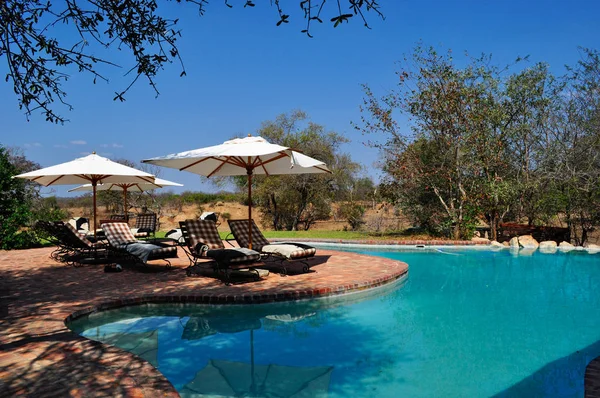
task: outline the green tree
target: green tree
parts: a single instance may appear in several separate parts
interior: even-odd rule
[[[71,105],[67,103],[63,83],[68,80],[70,72],[77,71],[87,73],[95,80],[108,80],[99,66],[119,67],[115,61],[98,55],[107,50],[115,54],[122,50],[133,58],[133,64],[124,69],[133,76],[128,86],[115,92],[115,100],[124,101],[124,96],[137,80],[144,78],[159,95],[155,79],[158,73],[167,63],[178,62],[181,67],[181,77],[186,73],[182,58],[177,47],[177,40],[182,34],[177,25],[178,19],[165,18],[159,5],[166,5],[166,1],[146,0],[114,1],[110,0],[67,0],[59,2],[36,0],[2,0],[0,4],[0,57],[5,57],[9,70],[5,80],[12,82],[20,107],[29,116],[34,110],[41,110],[49,122],[61,123],[66,120],[53,109],[56,101],[71,109]],[[325,7],[326,1],[308,0],[299,0],[300,12],[307,24],[302,32],[310,36],[311,23],[321,23],[326,16],[335,27],[357,15],[368,28],[365,12],[371,12],[384,17],[376,0],[339,0],[330,3],[332,7]],[[277,25],[287,24],[291,17],[286,8],[279,0],[270,3],[277,9]],[[208,0],[176,0],[177,3],[189,3],[196,8],[201,16],[205,13]],[[231,7],[236,4],[251,8],[255,7],[255,2],[250,0],[224,0],[225,5]]]
[[[368,86],[364,86],[366,96],[362,108],[362,125],[356,128],[366,133],[384,133],[386,141],[374,144],[383,151],[385,162],[383,169],[388,178],[384,179],[385,192],[404,206],[406,213],[418,219],[422,226],[439,230],[451,230],[453,238],[468,237],[477,221],[474,217],[480,210],[482,163],[486,163],[488,178],[494,181],[498,179],[499,165],[480,148],[497,147],[497,136],[490,134],[499,122],[492,120],[498,112],[498,81],[499,70],[491,66],[489,57],[471,59],[465,68],[456,67],[451,51],[441,55],[433,48],[425,49],[418,46],[410,59],[405,59],[407,66],[398,71],[399,83],[395,90],[378,100]],[[409,125],[413,134],[404,134],[399,127],[398,116],[410,119]]]
[[[588,239],[590,234],[600,223],[600,70],[600,55],[598,51],[590,49],[582,49],[582,58],[575,67],[570,68],[564,82],[565,86],[558,99],[558,107],[552,112],[549,133],[552,142],[544,152],[542,168],[544,180],[548,186],[550,195],[545,196],[544,203],[546,211],[563,214],[571,233],[571,239],[578,244],[584,244]]]
[[[10,152],[4,147],[0,145],[0,192],[3,192],[0,196],[0,249],[11,249],[29,247],[35,240],[33,234],[23,229],[30,220],[31,216],[30,206],[32,201],[32,193],[25,180],[11,178],[22,172],[16,165],[11,162]]]
[[[305,112],[297,111],[278,116],[276,120],[264,122],[258,134],[271,142],[298,150],[311,157],[321,160],[327,164],[333,174],[305,174],[301,175],[257,176],[253,179],[253,200],[262,209],[264,217],[263,224],[271,226],[274,230],[308,230],[316,221],[329,218],[331,211],[331,202],[340,191],[346,189],[353,178],[353,174],[359,170],[359,165],[351,161],[348,155],[340,152],[340,146],[348,141],[335,132],[327,132],[323,126],[310,122]],[[238,187],[243,187],[247,182],[245,178],[235,179]]]

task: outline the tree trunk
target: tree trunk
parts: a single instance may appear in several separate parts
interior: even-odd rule
[[[460,223],[455,223],[455,225],[453,231],[453,239],[456,240],[460,240]]]
[[[277,208],[277,202],[275,196],[276,195],[272,193],[269,197],[270,203],[271,201],[272,213],[272,217],[273,229],[277,231],[281,229],[281,227],[279,224],[279,216]]]
[[[498,220],[499,218],[497,212],[494,212],[490,215],[489,219],[490,233],[490,237],[488,237],[492,240],[497,240],[497,236]]]

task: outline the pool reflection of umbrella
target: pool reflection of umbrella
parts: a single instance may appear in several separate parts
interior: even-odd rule
[[[259,318],[229,317],[191,317],[185,327],[182,338],[187,339],[200,338],[218,333],[236,333],[246,330],[250,330],[250,363],[211,359],[206,367],[199,371],[191,382],[187,383],[179,392],[182,397],[189,397],[201,394],[212,394],[220,396],[284,397],[317,396],[325,396],[328,390],[330,378],[333,367],[301,367],[270,364],[266,365],[254,364],[254,331],[262,326]]]
[[[134,182],[112,183],[100,184],[96,186],[96,191],[117,190],[123,190],[123,211],[126,216],[128,213],[127,196],[128,192],[143,192],[155,189],[157,189],[169,186],[184,186],[181,184],[159,178],[155,178],[154,182]],[[93,191],[93,188],[92,184],[85,184],[69,190],[68,192],[80,192]]]
[[[207,366],[197,373],[194,379],[180,390],[181,397],[189,397],[201,394],[213,394],[219,396],[237,397],[241,396],[262,397],[322,397],[327,395],[331,374],[333,367],[301,367],[277,365],[254,365],[250,370],[250,365],[246,363],[211,359]]]

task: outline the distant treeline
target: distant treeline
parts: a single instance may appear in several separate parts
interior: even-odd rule
[[[142,194],[136,193],[131,197],[132,201],[138,196],[151,196],[157,202],[163,205],[172,204],[195,204],[200,205],[221,202],[234,202],[245,203],[245,194],[222,191],[214,193],[186,191],[179,194],[171,192],[160,193],[156,192],[151,194],[147,193]],[[56,200],[61,208],[92,207],[92,197],[90,192],[81,196],[75,197],[57,197]],[[120,206],[120,199],[122,192],[98,192],[98,204],[110,207],[113,201]]]

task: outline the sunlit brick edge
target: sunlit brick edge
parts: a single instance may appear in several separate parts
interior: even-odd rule
[[[313,288],[306,288],[295,291],[289,291],[278,293],[258,293],[254,292],[238,294],[221,294],[175,295],[146,295],[123,298],[102,303],[96,306],[91,306],[74,312],[65,318],[64,322],[66,326],[77,318],[96,312],[129,306],[143,304],[172,303],[223,304],[260,304],[278,302],[294,301],[347,294],[355,292],[362,292],[366,290],[380,287],[394,282],[408,274],[408,268],[404,268],[396,272],[364,282],[347,284],[336,286]]]

